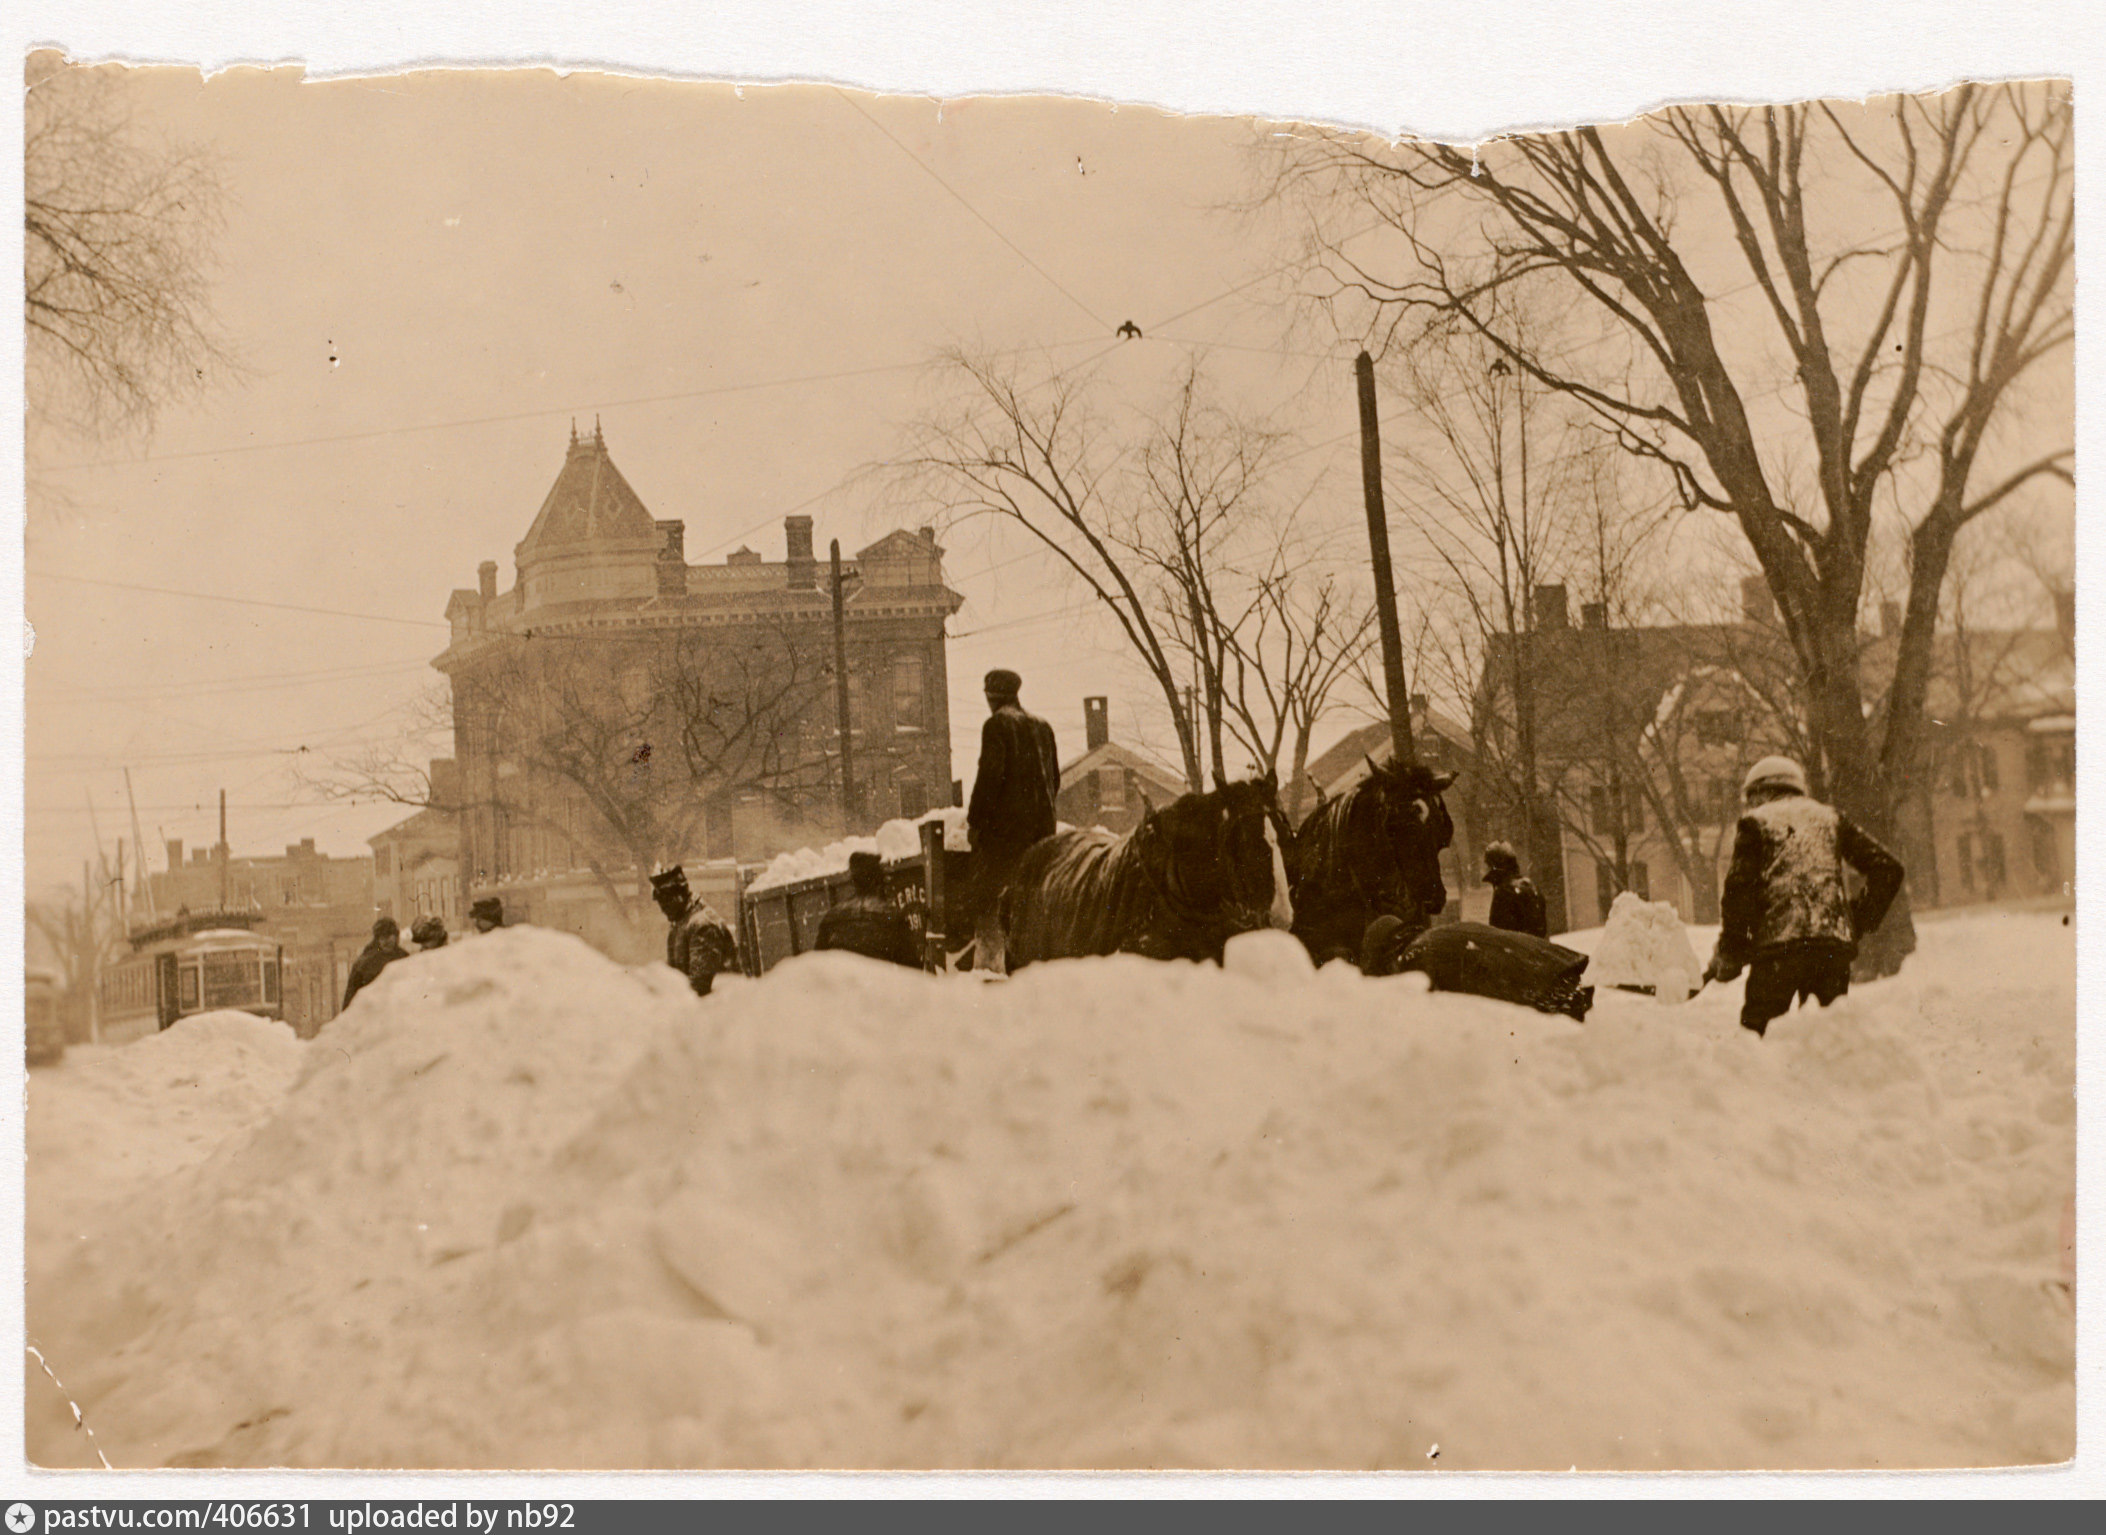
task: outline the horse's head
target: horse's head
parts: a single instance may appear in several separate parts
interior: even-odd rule
[[[1436,771],[1420,763],[1399,764],[1391,762],[1373,768],[1366,787],[1378,797],[1383,834],[1412,893],[1428,916],[1439,913],[1446,904],[1446,893],[1439,866],[1439,854],[1453,842],[1453,823],[1444,801],[1444,792],[1455,781],[1452,773]]]
[[[1220,914],[1220,920],[1234,932],[1270,925],[1285,929],[1292,926],[1293,909],[1283,847],[1276,781],[1269,775],[1262,779],[1223,785],[1210,793],[1185,795],[1164,809],[1152,811],[1149,818],[1166,851],[1167,871],[1182,904],[1191,910]]]

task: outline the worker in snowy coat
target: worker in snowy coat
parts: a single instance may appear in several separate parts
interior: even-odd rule
[[[990,713],[983,727],[981,751],[967,817],[972,859],[975,911],[975,969],[1002,970],[1003,937],[999,917],[999,902],[1025,849],[1056,830],[1055,803],[1060,777],[1055,737],[1048,723],[1024,711],[1020,701],[1021,678],[1013,671],[998,669],[987,672],[983,685]]]
[[[677,866],[651,877],[654,899],[670,923],[667,944],[667,963],[686,978],[697,996],[710,995],[716,974],[736,966],[737,948],[730,930],[714,911],[691,892],[683,869]]]
[[[342,1007],[347,1009],[358,992],[377,978],[388,965],[409,955],[400,943],[399,926],[391,917],[381,917],[374,923],[371,940],[356,958],[351,968]]]
[[[1902,885],[1905,871],[1897,858],[1845,816],[1809,796],[1803,768],[1786,757],[1768,757],[1749,769],[1742,792],[1748,809],[1738,823],[1733,855],[1722,893],[1720,936],[1705,979],[1729,981],[1749,968],[1741,1023],[1761,1037],[1770,1022],[1810,995],[1825,1007],[1847,991],[1858,940],[1878,927]],[[1853,903],[1843,874],[1846,864],[1861,876],[1864,888]]]
[[[1538,889],[1522,874],[1519,858],[1510,844],[1495,841],[1486,847],[1484,853],[1484,878],[1494,891],[1488,921],[1491,927],[1544,939],[1548,938],[1546,904]]]
[[[920,944],[905,913],[886,896],[882,859],[874,852],[858,851],[850,855],[849,875],[855,892],[850,899],[827,912],[821,920],[814,948],[821,950],[842,950],[913,968],[921,966]]]

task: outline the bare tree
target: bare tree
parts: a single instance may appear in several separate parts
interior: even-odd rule
[[[1197,364],[1183,374],[1163,412],[1114,425],[1092,408],[1086,383],[1059,373],[1028,383],[1013,365],[953,352],[942,368],[964,397],[954,410],[925,420],[901,466],[920,489],[935,493],[955,523],[987,516],[1021,529],[1056,557],[1113,618],[1162,695],[1178,738],[1187,783],[1199,789],[1208,771],[1225,777],[1232,740],[1263,770],[1278,771],[1283,752],[1306,764],[1309,735],[1369,634],[1366,606],[1354,600],[1317,538],[1296,531],[1294,514],[1270,501],[1281,435],[1210,402]]]
[[[1669,472],[1685,505],[1733,517],[1765,573],[1800,665],[1818,755],[1811,768],[1838,805],[1882,834],[1892,834],[1896,796],[1918,768],[1939,593],[1959,529],[2036,478],[2072,479],[2074,450],[2063,433],[2011,453],[1998,438],[2022,387],[2072,343],[2073,139],[2067,86],[2029,82],[1868,104],[1670,109],[1625,134],[1583,129],[1463,148],[1313,132],[1282,141],[1281,189],[1313,194],[1320,230],[1376,212],[1403,238],[1404,256],[1380,272],[1320,233],[1316,264],[1336,279],[1332,297],[1364,301],[1392,324],[1413,313],[1472,329],[1532,379],[1602,417],[1626,448]],[[1908,508],[1909,584],[1890,700],[1874,738],[1858,668],[1858,622],[1876,499],[1886,489]],[[1528,344],[1503,322],[1496,297],[1511,284],[1550,282],[1574,311],[1555,349]],[[1898,903],[1867,968],[1890,969],[1914,943],[1905,903]],[[1814,467],[1812,500],[1786,493],[1790,451],[1801,447]]]
[[[837,798],[830,701],[833,675],[817,624],[785,616],[701,632],[659,632],[627,637],[508,636],[500,651],[459,670],[451,687],[417,704],[408,738],[414,747],[444,727],[456,740],[457,788],[444,795],[412,748],[390,747],[332,764],[314,781],[327,797],[385,800],[462,816],[470,879],[575,869],[589,872],[616,909],[635,920],[649,913],[641,875],[703,853],[707,828],[742,796],[759,796],[784,819],[822,817]]]
[[[1553,764],[1543,748],[1544,679],[1533,665],[1526,636],[1537,620],[1535,597],[1576,555],[1577,522],[1568,503],[1582,486],[1580,441],[1563,401],[1522,376],[1494,349],[1471,333],[1435,326],[1422,330],[1396,361],[1400,393],[1417,427],[1400,435],[1391,497],[1415,536],[1423,584],[1437,589],[1441,600],[1421,606],[1446,613],[1445,637],[1430,648],[1448,695],[1472,700],[1475,771],[1470,787],[1473,825],[1520,837],[1553,919],[1562,926],[1568,909]]]
[[[133,120],[124,98],[123,69],[74,66],[54,52],[39,52],[28,59],[24,125],[25,311],[28,394],[34,418],[88,434],[150,430],[162,406],[200,391],[212,378],[239,372],[209,308],[209,276],[224,198],[217,167],[199,146],[158,143]]]
[[[95,994],[101,975],[122,958],[128,946],[121,887],[104,865],[99,883],[90,885],[80,896],[70,895],[60,902],[30,902],[24,907],[27,922],[42,938],[60,972],[62,992],[60,1006],[69,1039],[87,1039]]]

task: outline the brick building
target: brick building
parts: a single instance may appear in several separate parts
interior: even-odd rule
[[[648,903],[645,879],[654,867],[760,861],[794,847],[946,803],[951,777],[944,624],[963,600],[944,585],[941,552],[930,529],[893,532],[843,558],[841,621],[847,666],[851,808],[845,814],[832,581],[807,516],[786,517],[782,560],[741,547],[717,565],[686,562],[683,521],[656,519],[617,467],[597,426],[589,437],[573,431],[561,469],[514,555],[513,584],[501,590],[496,562],[482,564],[476,589],[455,590],[446,608],[452,639],[433,665],[451,681],[458,788],[460,894],[499,894],[511,918],[565,928],[624,958],[653,953],[662,925]]]
[[[1061,822],[1084,828],[1099,827],[1122,834],[1137,827],[1149,801],[1161,808],[1188,791],[1180,774],[1111,739],[1108,697],[1084,698],[1085,751],[1061,768],[1061,783],[1056,798],[1056,817]]]
[[[395,918],[405,933],[419,917],[438,916],[451,934],[462,931],[466,905],[461,893],[459,815],[452,807],[459,803],[459,790],[455,762],[443,758],[430,764],[431,805],[367,840],[372,851],[376,914]]]

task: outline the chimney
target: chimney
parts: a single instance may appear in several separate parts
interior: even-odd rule
[[[793,515],[785,518],[785,527],[789,588],[807,591],[815,588],[815,559],[813,549],[813,519],[807,515]]]
[[[1890,599],[1881,601],[1881,621],[1883,638],[1898,639],[1904,622],[1904,613],[1902,603]]]
[[[1083,700],[1085,721],[1086,750],[1094,750],[1109,743],[1108,714],[1108,697],[1087,697]]]
[[[495,561],[484,561],[478,566],[479,596],[486,602],[493,600],[497,593],[497,580],[498,566]]]
[[[680,520],[656,520],[655,525],[661,539],[655,568],[657,594],[662,597],[676,597],[685,595],[687,588],[687,571],[684,556],[684,523]]]
[[[1603,602],[1581,603],[1582,628],[1589,630],[1602,631],[1607,629],[1606,606]]]
[[[1566,587],[1561,583],[1536,585],[1533,596],[1534,629],[1542,630],[1562,630],[1568,627]]]
[[[171,870],[179,868],[183,862],[184,845],[181,839],[167,839],[166,844],[166,850],[168,865]]]
[[[1740,584],[1743,621],[1751,625],[1765,627],[1774,626],[1776,619],[1774,600],[1766,578],[1759,574],[1743,577]]]
[[[936,541],[935,529],[931,526],[923,526],[917,529],[917,535],[924,544],[933,547]]]

